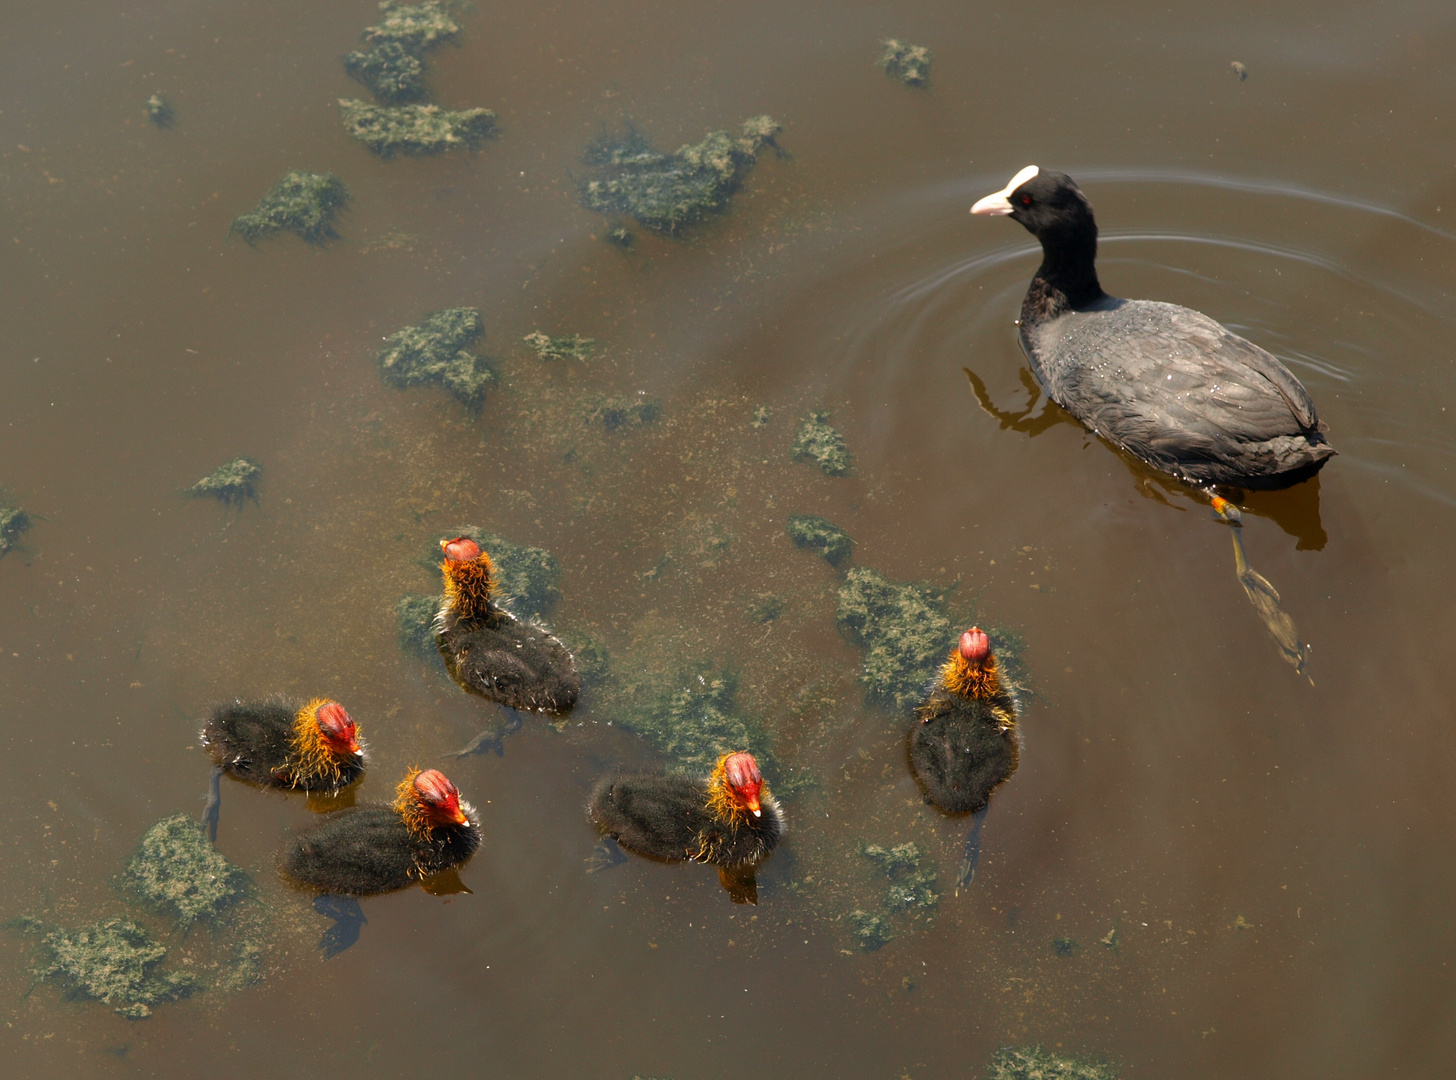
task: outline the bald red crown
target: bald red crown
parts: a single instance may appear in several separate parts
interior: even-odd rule
[[[763,785],[762,775],[753,756],[747,752],[737,752],[728,756],[724,762],[725,780],[736,801],[756,815],[760,815],[760,797]]]
[[[990,655],[991,649],[988,635],[978,627],[973,627],[961,635],[959,646],[959,652],[962,658],[971,663],[983,663]]]
[[[466,824],[468,820],[460,805],[458,788],[438,770],[431,769],[419,772],[414,779],[414,788],[427,815],[432,819],[443,824]]]
[[[441,547],[447,560],[458,562],[472,561],[478,558],[480,554],[480,548],[470,537],[458,537],[453,539],[441,541]]]
[[[356,725],[343,706],[336,702],[330,701],[320,706],[314,714],[321,734],[331,749],[340,754],[359,754]]]

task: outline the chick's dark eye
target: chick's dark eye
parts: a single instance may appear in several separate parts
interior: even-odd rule
[[[1032,204],[1033,200],[1031,195],[1027,194],[1023,194],[1021,197],[1022,204],[1028,206]]]

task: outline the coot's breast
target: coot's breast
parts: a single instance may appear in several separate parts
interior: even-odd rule
[[[1259,486],[1313,473],[1333,451],[1324,440],[1313,402],[1301,384],[1274,356],[1198,312],[1169,303],[1108,299],[1093,308],[1071,312],[1031,328],[1023,337],[1032,365],[1050,397],[1099,434],[1152,465],[1195,482]]]

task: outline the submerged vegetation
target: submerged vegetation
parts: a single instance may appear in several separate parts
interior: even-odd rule
[[[169,951],[139,925],[125,918],[113,918],[75,929],[57,928],[46,933],[41,942],[41,962],[34,972],[39,979],[62,979],[77,997],[100,1001],[113,1006],[115,1012],[132,1020],[150,1017],[153,1006],[189,995],[197,988],[198,978],[190,972],[156,970]],[[21,920],[26,929],[43,929],[38,920]]]
[[[889,76],[911,86],[923,86],[928,82],[932,60],[930,51],[927,47],[912,44],[891,38],[883,41],[883,52],[877,63]]]
[[[384,347],[377,356],[383,380],[389,385],[402,388],[427,383],[439,384],[469,408],[479,408],[488,389],[497,382],[498,376],[488,360],[470,351],[467,347],[483,335],[484,327],[479,311],[474,308],[453,308],[432,313],[419,325],[405,327],[386,337]]]
[[[852,467],[852,461],[842,434],[829,423],[833,413],[822,410],[810,411],[799,423],[792,449],[793,460],[806,460],[814,462],[828,475],[839,476],[848,474]]]
[[[149,122],[159,128],[171,127],[175,120],[175,112],[172,106],[161,93],[157,92],[152,94],[145,104],[145,109]]]
[[[1037,1045],[1022,1047],[1005,1047],[994,1053],[986,1073],[986,1080],[1118,1080],[1120,1071],[1109,1063],[1095,1059],[1056,1055]]]
[[[375,153],[386,158],[397,154],[424,155],[440,153],[453,148],[474,149],[497,133],[497,115],[489,109],[446,110],[437,105],[372,105],[357,99],[338,99],[347,132]]]
[[[661,404],[654,398],[640,394],[636,396],[600,396],[588,406],[586,414],[588,422],[599,423],[609,431],[638,427],[655,422],[661,414]]]
[[[21,507],[9,504],[0,495],[0,556],[10,550],[24,532],[28,531],[32,523],[31,516]]]
[[[766,114],[745,121],[737,138],[722,130],[710,132],[698,143],[685,145],[669,155],[654,149],[644,134],[632,127],[622,136],[604,136],[590,144],[582,160],[599,174],[579,185],[581,202],[595,212],[629,216],[645,228],[670,235],[723,209],[764,145],[776,146],[775,137],[783,128]]]
[[[594,339],[577,335],[551,336],[539,331],[523,336],[522,341],[536,353],[537,357],[543,361],[565,359],[586,360],[590,358],[596,343]]]
[[[837,623],[865,652],[860,678],[872,694],[892,702],[899,709],[916,705],[945,655],[953,638],[950,619],[944,609],[944,593],[922,584],[892,581],[869,567],[851,568],[838,592]]]
[[[367,52],[356,51],[346,54],[342,59],[345,72],[352,78],[366,86],[380,102],[386,105],[399,105],[428,100],[429,94],[423,80],[425,66],[420,57],[396,41],[390,40]]]
[[[456,40],[461,28],[448,14],[445,3],[429,0],[416,4],[404,4],[386,0],[379,5],[382,16],[378,24],[368,27],[361,33],[365,40],[378,43],[392,43],[414,52],[423,51],[443,42]]]
[[[785,531],[796,546],[816,551],[831,565],[838,566],[849,556],[853,541],[845,531],[822,517],[803,514],[789,514]]]
[[[221,466],[188,488],[188,493],[196,497],[213,497],[228,505],[237,505],[248,499],[256,500],[257,482],[262,472],[262,467],[246,458],[240,457]]]
[[[248,886],[247,875],[213,848],[202,825],[186,814],[177,814],[157,822],[144,836],[126,871],[126,880],[149,903],[174,915],[183,929],[196,921],[216,918],[222,911],[242,898]]]
[[[237,215],[228,230],[239,235],[250,244],[280,231],[292,231],[308,243],[317,245],[337,237],[334,222],[338,211],[346,206],[350,198],[347,188],[336,176],[292,169],[279,180],[252,211]]]

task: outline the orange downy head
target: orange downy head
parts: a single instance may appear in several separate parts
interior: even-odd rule
[[[990,645],[989,636],[978,627],[973,627],[961,635],[958,645],[942,668],[941,685],[946,691],[966,697],[987,699],[1001,691],[998,667]]]
[[[344,769],[359,762],[363,755],[358,740],[357,726],[341,704],[327,699],[312,699],[295,716],[291,747],[290,777],[284,777],[294,783],[322,777],[332,784],[342,784],[344,777]]]
[[[488,555],[470,538],[464,536],[440,541],[444,561],[441,566],[447,600],[459,615],[465,618],[479,617],[486,613],[494,585],[494,567]]]
[[[717,817],[727,820],[745,820],[749,814],[759,818],[762,814],[761,801],[766,795],[763,777],[752,754],[744,751],[725,755],[718,760],[708,782],[709,790],[708,808]]]
[[[433,828],[442,825],[465,825],[470,821],[460,801],[458,788],[436,769],[422,770],[414,769],[397,786],[394,808],[401,816],[410,832],[423,835]]]

